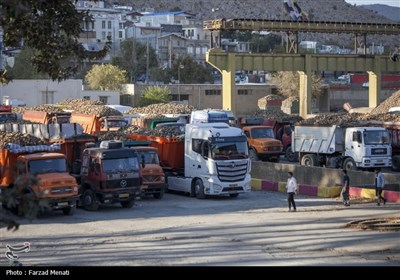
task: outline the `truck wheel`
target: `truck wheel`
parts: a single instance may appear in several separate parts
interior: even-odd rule
[[[153,197],[157,199],[162,199],[164,194],[164,191],[159,191],[161,192],[155,193],[154,192]]]
[[[96,201],[94,192],[90,189],[86,189],[83,194],[82,199],[82,204],[85,209],[91,211],[95,211],[98,209],[99,205]]]
[[[348,170],[356,170],[357,168],[355,161],[351,158],[346,158],[343,163],[343,169]]]
[[[232,193],[234,194],[229,194],[229,196],[233,198],[237,198],[239,195],[239,193]]]
[[[254,149],[250,149],[249,152],[249,156],[251,161],[258,161],[259,159],[257,154],[255,150]]]
[[[400,169],[400,156],[393,156],[392,159],[392,169],[396,171],[399,171]]]
[[[64,215],[70,216],[74,214],[76,208],[75,204],[74,206],[66,208],[63,208],[62,210]]]
[[[120,202],[122,207],[125,208],[131,208],[133,207],[135,203],[134,199],[130,199],[132,200],[124,201]]]
[[[303,156],[301,160],[301,165],[308,166],[316,166],[317,164],[317,159],[316,155],[312,154],[307,154]]]
[[[200,180],[196,180],[194,187],[195,194],[198,199],[203,199],[205,198],[204,187],[203,182]]]
[[[285,151],[285,155],[286,159],[290,162],[296,162],[298,161],[298,157],[297,153],[295,153],[292,151],[291,146],[288,146]]]

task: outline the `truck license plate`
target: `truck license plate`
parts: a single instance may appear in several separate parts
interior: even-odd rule
[[[148,185],[143,185],[142,184],[141,189],[148,189]]]
[[[58,203],[57,204],[58,207],[64,206],[68,206],[68,202],[60,202]]]
[[[237,184],[231,184],[228,186],[233,187],[237,187],[239,185]]]
[[[382,163],[384,161],[382,160],[377,160],[378,163]]]
[[[119,198],[128,198],[129,197],[129,193],[125,193],[127,194],[121,194],[120,193]]]

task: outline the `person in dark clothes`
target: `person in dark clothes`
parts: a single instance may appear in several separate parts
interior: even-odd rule
[[[349,177],[347,173],[347,170],[342,170],[343,175],[342,182],[342,189],[341,196],[343,200],[343,204],[346,206],[350,206],[349,197],[349,187],[350,181]]]

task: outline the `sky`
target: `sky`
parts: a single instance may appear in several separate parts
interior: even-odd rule
[[[378,4],[382,4],[396,7],[400,7],[400,0],[344,0],[347,2],[351,4],[361,5]]]

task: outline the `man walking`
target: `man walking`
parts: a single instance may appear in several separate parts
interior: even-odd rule
[[[291,208],[293,205],[293,211],[296,212],[296,205],[294,199],[295,192],[297,191],[297,182],[295,178],[294,179],[293,174],[292,172],[288,172],[288,178],[286,186],[287,191],[288,195],[288,200],[289,212],[291,212]]]
[[[349,177],[347,174],[347,170],[342,170],[343,175],[342,182],[342,190],[341,194],[343,201],[344,206],[350,206],[349,197],[349,184],[350,182]]]
[[[381,199],[383,201],[384,205],[386,204],[386,200],[383,196],[382,198],[382,193],[385,183],[384,176],[380,169],[379,168],[375,170],[375,186],[377,201],[377,205],[380,206]]]

